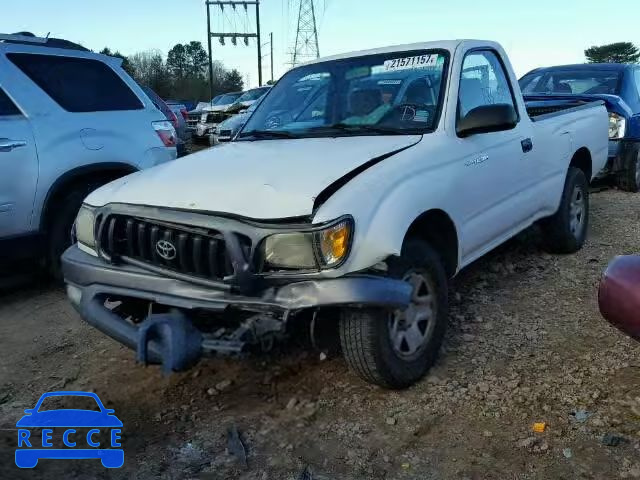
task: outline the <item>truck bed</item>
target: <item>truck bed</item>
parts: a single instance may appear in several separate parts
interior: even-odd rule
[[[554,98],[541,100],[540,97],[529,97],[525,96],[525,105],[527,108],[527,112],[533,121],[538,121],[549,116],[555,116],[555,114],[564,113],[569,110],[574,112],[576,109],[589,108],[605,103],[600,100],[587,100],[575,98],[570,98],[556,99]]]
[[[602,100],[586,100],[583,98],[544,98],[538,97],[524,96],[527,112],[533,121],[537,121],[569,111],[574,111],[578,109],[589,108],[604,104]]]

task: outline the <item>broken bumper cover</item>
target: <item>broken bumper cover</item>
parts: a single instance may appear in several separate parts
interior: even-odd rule
[[[355,275],[332,279],[304,280],[277,286],[269,286],[251,296],[236,294],[229,290],[220,290],[159,275],[142,268],[131,265],[112,265],[82,251],[76,246],[72,246],[63,254],[62,263],[69,298],[84,320],[104,333],[121,343],[140,352],[140,328],[126,321],[104,306],[104,298],[121,296],[147,300],[167,306],[186,310],[201,309],[222,311],[230,306],[256,312],[286,312],[325,306],[363,306],[389,308],[404,308],[410,303],[411,287],[403,281],[364,275]],[[166,342],[152,340],[145,343],[147,359],[152,363],[166,363]],[[189,329],[190,321],[175,320],[172,328]]]

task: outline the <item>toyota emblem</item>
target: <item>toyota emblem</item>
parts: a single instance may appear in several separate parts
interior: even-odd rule
[[[173,260],[176,256],[176,249],[174,245],[170,242],[165,240],[161,240],[156,243],[156,251],[160,257],[166,260]]]

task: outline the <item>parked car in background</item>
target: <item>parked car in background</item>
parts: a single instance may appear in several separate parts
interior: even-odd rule
[[[163,100],[150,88],[146,86],[140,86],[157,109],[161,111],[167,120],[170,121],[175,130],[177,135],[176,142],[177,156],[182,157],[188,153],[187,144],[187,139],[190,144],[191,134],[187,130],[186,123],[179,108],[172,108]]]
[[[217,126],[214,134],[212,137],[211,145],[232,141],[235,136],[239,131],[259,104],[261,99],[252,104],[248,109],[228,118]]]
[[[640,255],[617,256],[608,266],[601,279],[598,298],[600,310],[604,318],[619,329],[640,342]]]
[[[223,111],[231,105],[241,96],[243,92],[235,92],[231,93],[223,94],[212,99],[211,103],[199,103],[197,109],[189,112],[188,122],[188,126],[193,129],[195,138],[193,139],[201,140],[206,139],[207,135],[201,128],[199,134],[197,127],[198,123],[206,123],[207,118],[205,115],[211,112],[219,112]],[[222,116],[220,122],[225,118]]]
[[[556,66],[536,69],[522,77],[519,82],[528,103],[534,108],[536,101],[554,98],[571,102],[582,99],[586,101],[597,99],[604,101],[609,113],[609,152],[607,165],[601,176],[614,175],[619,187],[627,191],[636,192],[640,191],[640,65],[630,64],[581,64],[577,65]]]
[[[231,105],[225,109],[225,113],[232,115],[240,112],[245,110],[261,98],[271,89],[271,86],[265,86],[252,89],[246,92],[241,96]]]
[[[71,229],[82,200],[93,190],[115,179],[143,169],[176,159],[176,131],[135,81],[121,67],[121,60],[70,46],[68,41],[63,48],[51,47],[47,39],[30,36],[0,35],[0,262],[30,257],[45,258],[54,277],[61,278],[59,256],[70,244]]]
[[[178,124],[176,130],[182,145],[178,152],[179,157],[183,156],[189,153],[191,149],[191,147],[193,132],[187,125],[188,116],[188,112],[185,105],[181,103],[173,101],[166,101],[167,105],[176,116],[178,121]]]
[[[463,268],[539,220],[547,249],[553,252],[571,253],[581,249],[588,233],[590,180],[606,165],[608,116],[602,102],[547,103],[551,114],[528,111],[503,47],[491,41],[456,40],[387,47],[319,59],[289,70],[260,103],[231,144],[195,153],[182,160],[101,188],[86,199],[76,224],[78,245],[67,249],[63,258],[68,297],[85,321],[137,351],[139,362],[162,363],[166,371],[189,369],[202,355],[270,348],[275,342],[308,331],[314,338],[337,333],[349,366],[366,381],[390,388],[404,388],[418,381],[436,360],[448,321],[448,280]],[[122,301],[123,311],[106,308],[103,300]]]

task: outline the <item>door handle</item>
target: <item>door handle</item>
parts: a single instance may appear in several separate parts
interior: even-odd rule
[[[533,150],[533,143],[531,139],[532,138],[527,138],[521,141],[522,150],[525,154]]]
[[[20,141],[12,140],[4,138],[5,139],[0,139],[0,152],[9,152],[16,148],[23,147],[27,145],[27,141]]]

